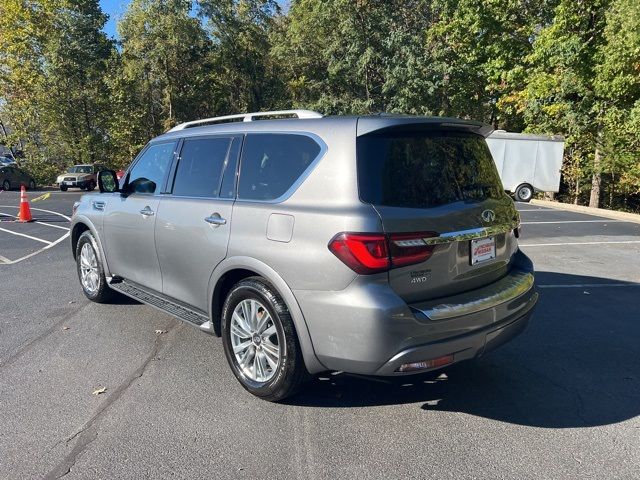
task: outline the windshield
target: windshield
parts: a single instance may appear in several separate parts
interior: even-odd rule
[[[426,132],[396,132],[368,135],[359,138],[357,146],[359,192],[362,201],[376,205],[415,208],[429,208],[461,201],[479,201],[503,196],[502,185],[485,139],[481,136],[468,133],[440,131]]]
[[[71,166],[67,171],[67,173],[92,173],[93,167],[91,166]]]

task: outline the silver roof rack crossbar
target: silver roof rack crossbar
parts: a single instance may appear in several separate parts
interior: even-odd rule
[[[218,123],[222,123],[240,120],[247,122],[253,121],[256,117],[287,116],[294,116],[299,119],[322,118],[322,114],[314,111],[297,109],[298,110],[285,110],[247,113],[208,118],[182,123],[169,130],[169,132],[177,131],[200,125]]]

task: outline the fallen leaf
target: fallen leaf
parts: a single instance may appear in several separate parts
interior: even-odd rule
[[[68,330],[71,328],[68,326],[64,326],[63,325],[62,330]]]
[[[583,291],[583,294],[588,295],[590,295],[590,292],[586,291]]]
[[[93,391],[91,394],[96,396],[106,392],[107,390],[104,386]]]
[[[70,301],[67,303],[71,304],[75,304],[77,302],[75,301]]]
[[[164,330],[157,329],[156,331],[155,329],[155,333],[159,335],[161,334],[168,333],[166,332],[168,331]]]

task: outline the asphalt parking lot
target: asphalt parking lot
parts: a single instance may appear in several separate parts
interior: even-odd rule
[[[47,199],[31,205],[38,223],[17,224],[10,221],[17,211],[19,192],[0,192],[0,337],[0,478],[161,478],[278,479],[391,478],[638,479],[640,467],[640,224],[521,204],[523,228],[521,247],[535,262],[541,302],[528,329],[514,341],[480,359],[430,374],[391,380],[332,373],[319,375],[296,397],[281,405],[258,400],[243,390],[228,369],[220,341],[151,308],[128,300],[112,305],[91,304],[81,293],[65,230],[77,192],[54,193]]]

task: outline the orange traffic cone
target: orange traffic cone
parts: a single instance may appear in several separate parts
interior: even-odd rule
[[[24,184],[21,188],[20,208],[17,221],[22,223],[27,222],[33,221],[29,203],[26,194],[25,188]]]

